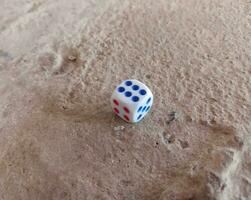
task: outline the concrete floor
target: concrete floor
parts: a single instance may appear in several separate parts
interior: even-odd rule
[[[251,2],[247,0],[123,0],[0,0],[0,192],[0,200],[52,200],[73,199],[96,200],[251,200],[251,195],[251,42]],[[138,79],[148,85],[154,94],[155,100],[152,111],[143,121],[137,124],[128,124],[114,115],[110,106],[110,95],[117,84],[128,78]],[[177,118],[169,123],[171,112],[177,112]]]

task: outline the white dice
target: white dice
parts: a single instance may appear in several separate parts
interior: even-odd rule
[[[138,122],[144,118],[145,116],[150,110],[153,103],[153,95],[149,88],[145,85],[139,81],[135,80],[126,80],[121,83],[114,91],[111,97],[111,104],[113,109],[116,114],[124,120],[128,122],[132,122],[133,123]]]

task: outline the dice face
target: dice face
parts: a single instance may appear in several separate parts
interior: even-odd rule
[[[123,119],[128,122],[132,122],[133,123],[141,121],[150,110],[153,103],[153,95],[149,88],[145,85],[139,81],[135,80],[125,80],[115,89],[111,97],[111,104],[113,109],[115,113]]]

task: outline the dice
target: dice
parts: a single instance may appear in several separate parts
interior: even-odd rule
[[[126,80],[121,83],[121,84],[117,86],[113,93],[111,97],[111,104],[114,111],[117,115],[127,122],[135,123],[141,121],[151,109],[153,102],[153,95],[149,88],[144,84],[137,80]]]

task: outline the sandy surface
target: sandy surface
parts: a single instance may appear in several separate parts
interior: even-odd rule
[[[60,200],[65,199],[104,200],[251,200],[251,22],[251,0],[132,0],[0,0],[0,174],[0,200]],[[140,124],[127,124],[113,114],[110,107],[109,98],[115,86],[126,78],[135,78],[147,84],[154,93],[155,99],[152,111]],[[171,112],[176,112],[176,119],[171,121]]]

